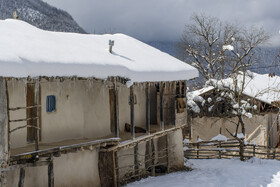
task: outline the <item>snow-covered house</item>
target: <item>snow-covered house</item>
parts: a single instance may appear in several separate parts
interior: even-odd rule
[[[249,142],[254,142],[260,145],[271,147],[277,147],[279,140],[279,109],[280,93],[279,89],[280,83],[280,76],[273,76],[269,74],[260,74],[249,72],[249,74],[245,76],[244,89],[241,96],[245,108],[249,102],[252,107],[251,112],[244,113],[243,118],[245,125],[245,140]],[[220,133],[230,138],[230,134],[226,130],[226,128],[233,132],[235,132],[236,125],[232,122],[237,122],[237,117],[233,117],[236,115],[226,116],[222,115],[227,112],[230,107],[231,103],[227,103],[220,97],[225,87],[228,88],[233,88],[233,79],[229,78],[216,82],[218,86],[207,86],[199,90],[187,93],[188,102],[188,106],[192,114],[191,131],[191,136],[195,142],[198,137],[203,140],[208,140]],[[237,81],[242,82],[244,77],[242,75],[238,75],[236,79]]]
[[[125,150],[119,153],[120,147],[128,149],[132,144],[135,151],[142,151],[146,154],[149,150],[139,142],[155,140],[157,144],[152,148],[157,151],[162,144],[160,138],[166,135],[166,146],[173,144],[172,150],[167,149],[168,168],[183,165],[182,138],[182,128],[186,123],[186,111],[177,102],[183,103],[186,90],[186,80],[198,77],[198,70],[156,49],[128,36],[122,34],[106,35],[91,35],[43,31],[17,19],[0,21],[0,134],[0,159],[1,183],[13,186],[24,182],[26,186],[44,186],[48,185],[65,186],[96,186],[117,184],[128,170],[124,165],[130,162],[130,158],[122,159],[120,154],[126,154]],[[145,162],[145,158],[135,157],[132,161],[138,163],[134,172],[138,172],[139,162]],[[160,162],[155,152],[154,162]],[[129,128],[130,132],[125,132],[125,123]],[[135,127],[139,128],[142,133],[135,132]],[[117,162],[119,167],[115,168]],[[109,149],[113,151],[103,151]]]

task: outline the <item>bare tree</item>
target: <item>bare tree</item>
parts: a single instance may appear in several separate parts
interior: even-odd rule
[[[269,35],[265,32],[263,28],[251,27],[242,27],[236,24],[226,23],[221,22],[219,19],[202,14],[200,15],[194,15],[192,18],[193,23],[186,26],[185,30],[182,36],[181,41],[178,45],[181,52],[181,58],[198,69],[203,77],[207,80],[205,84],[212,86],[219,91],[215,96],[215,100],[219,99],[220,102],[215,102],[211,108],[205,109],[209,112],[214,108],[221,108],[218,103],[223,103],[223,107],[227,109],[223,111],[223,114],[218,114],[218,116],[225,117],[237,117],[237,121],[230,120],[237,126],[235,132],[231,132],[227,129],[228,133],[239,141],[241,149],[240,150],[241,160],[243,160],[243,153],[244,139],[238,137],[238,132],[240,128],[243,135],[245,135],[245,128],[244,117],[250,117],[252,116],[251,112],[255,107],[253,103],[244,99],[244,95],[243,92],[246,87],[246,79],[250,76],[246,70],[250,66],[255,62],[255,54],[259,49],[260,45],[268,41]],[[222,79],[228,77],[226,81],[216,79]],[[198,105],[203,107],[203,104]]]
[[[214,78],[219,79],[240,71],[244,72],[247,67],[251,66],[254,60],[254,55],[259,46],[264,43],[269,39],[269,35],[265,32],[263,28],[251,27],[242,27],[236,24],[222,22],[217,18],[202,14],[198,15],[191,16],[192,24],[186,25],[184,32],[178,45],[179,58],[196,67],[200,72],[203,77],[207,80]],[[225,76],[225,70],[227,70],[227,74]]]

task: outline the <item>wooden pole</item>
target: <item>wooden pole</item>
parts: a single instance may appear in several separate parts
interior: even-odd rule
[[[117,88],[116,77],[114,80],[114,88],[113,92],[114,106],[114,132],[116,137],[119,137],[119,132],[118,117],[118,109],[117,94]]]
[[[166,134],[166,155],[167,169],[167,173],[169,173],[169,145],[168,138],[168,134]]]
[[[160,130],[164,130],[164,124],[163,109],[163,91],[164,91],[163,87],[163,83],[160,83]]]
[[[139,173],[139,168],[138,153],[138,143],[136,143],[134,149],[134,173],[136,177],[136,179],[139,179],[140,178]]]
[[[219,146],[218,144],[219,152],[219,159],[221,159],[221,142],[219,140]]]
[[[134,117],[134,91],[133,84],[130,88],[130,116],[131,130],[130,128],[131,134],[131,136],[134,140],[135,136],[135,132]]]
[[[150,134],[150,87],[149,83],[146,83],[146,133],[149,134]]]
[[[113,160],[114,176],[114,185],[115,187],[119,187],[120,185],[119,180],[120,182],[119,177],[119,172],[118,157],[118,153],[117,151],[113,151]]]
[[[8,80],[3,79],[3,80],[5,83],[5,89],[2,90],[5,91],[6,91],[6,97],[2,98],[7,100],[5,101],[4,100],[0,103],[4,102],[6,102],[6,109],[7,121],[7,130],[3,130],[6,131],[7,131],[8,142],[6,142],[8,145],[8,151],[7,149],[8,154],[7,163],[10,158],[11,154],[11,140],[10,125],[9,121],[10,121],[9,105],[9,99],[8,84]],[[1,97],[3,97],[3,94],[5,93],[1,93]],[[4,104],[5,104],[5,103],[2,103]],[[4,141],[3,143],[5,143]]]
[[[25,168],[20,168],[20,176],[18,186],[20,187],[24,187],[24,183],[25,173]]]
[[[36,129],[35,144],[35,150],[39,150],[39,146],[40,132],[40,120],[39,115],[40,117],[40,111],[41,107],[37,107],[36,109],[37,117]],[[40,84],[38,80],[36,80],[35,85],[35,103],[36,101],[35,105],[40,105]]]
[[[152,137],[151,142],[151,148],[152,152],[151,150],[152,154],[152,164],[151,162],[152,168],[152,172],[151,172],[153,177],[154,175],[155,177],[155,149],[154,140]]]
[[[48,187],[54,187],[54,176],[53,161],[53,156],[50,157],[50,162],[48,166]]]

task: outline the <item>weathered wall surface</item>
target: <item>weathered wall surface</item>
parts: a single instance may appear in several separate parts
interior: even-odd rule
[[[65,187],[71,186],[75,187],[86,186],[90,187],[95,186],[100,186],[99,174],[98,165],[98,150],[94,150],[90,151],[82,151],[75,153],[71,153],[63,155],[59,158],[54,157],[54,186]],[[25,175],[24,186],[33,187],[41,187],[48,186],[48,166],[41,166],[39,167],[31,167],[26,169]],[[19,170],[15,170],[7,173],[8,179],[8,187],[14,187],[18,186],[19,174]]]
[[[22,80],[12,80],[8,81],[9,101],[9,106],[10,108],[21,107],[25,107],[26,105],[26,90],[25,86],[26,82]],[[27,128],[22,128],[22,129],[15,131],[11,133],[11,147],[13,148],[18,147],[22,147],[27,145]],[[11,120],[24,119],[26,118],[26,110],[24,109],[20,109],[22,110],[10,111],[10,118]],[[14,123],[10,123],[10,126],[11,130],[18,127],[26,125],[26,122],[16,122]]]
[[[41,137],[43,143],[49,143],[61,141],[69,139],[94,138],[97,138],[111,134],[110,123],[110,113],[109,90],[108,86],[100,81],[96,80],[72,80],[66,79],[61,82],[58,80],[49,81],[42,79],[40,83],[41,87],[41,101],[42,109],[41,118]],[[120,131],[124,131],[124,127],[125,123],[130,123],[130,111],[129,98],[130,90],[124,85],[118,85],[119,115],[119,123]],[[26,81],[22,80],[11,80],[8,85],[10,97],[10,107],[21,107],[26,106]],[[146,114],[146,102],[145,87],[141,86],[135,86],[134,91],[136,96],[135,113],[135,126],[145,126]],[[12,148],[22,147],[27,145],[27,128],[23,128],[12,133],[11,139],[12,144]],[[46,97],[49,95],[54,95],[56,99],[56,110],[53,112],[46,112]],[[11,119],[22,119],[26,118],[26,109],[11,112]],[[13,128],[26,125],[26,122],[18,122],[16,123],[11,123]]]
[[[121,132],[123,132],[125,127],[125,123],[131,124],[130,123],[130,108],[129,101],[130,93],[130,89],[123,85],[119,85],[118,88],[119,109],[119,127]],[[146,97],[145,90],[144,86],[140,85],[141,86],[135,86],[134,84],[134,93],[136,97],[136,104],[134,105],[134,109],[135,125],[145,127],[146,121]]]
[[[231,132],[235,132],[236,125],[230,121],[237,121],[237,118],[223,119],[218,118],[214,117],[203,117],[201,118],[196,118],[192,119],[192,125],[191,123],[192,133],[192,142],[196,142],[198,135],[201,140],[209,140],[214,137],[220,133],[220,129],[221,127],[222,134],[229,138],[232,138],[226,130],[227,127]],[[268,121],[270,114],[266,114],[264,115],[255,115],[251,118],[244,118],[245,128],[245,140],[248,140],[250,142],[255,142],[259,145],[263,145],[267,146],[268,138]],[[272,145],[276,145],[278,141],[278,136],[277,125],[274,125],[271,136],[271,141],[273,141]],[[272,125],[276,118],[276,114],[273,114],[270,120]],[[239,133],[242,131],[239,127]]]
[[[42,123],[42,142],[53,142],[68,139],[91,138],[97,138],[110,134],[110,124],[109,101],[109,95],[108,90],[105,85],[98,81],[68,80],[68,79],[62,82],[54,82],[50,83],[46,81],[41,83]],[[56,99],[56,111],[50,113],[46,112],[46,97],[49,95],[55,95]]]

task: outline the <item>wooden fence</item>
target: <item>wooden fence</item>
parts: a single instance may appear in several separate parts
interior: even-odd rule
[[[223,141],[203,141],[195,143],[184,143],[184,154],[185,158],[192,159],[208,159],[219,158],[217,159],[226,158],[241,157],[241,153],[244,158],[244,159],[248,159],[252,157],[257,157],[265,159],[276,159],[280,160],[280,150],[277,148],[268,148],[264,146],[259,146],[254,144],[250,144],[245,142],[243,151],[240,151],[240,144],[237,140],[233,139],[229,139],[231,140]]]

